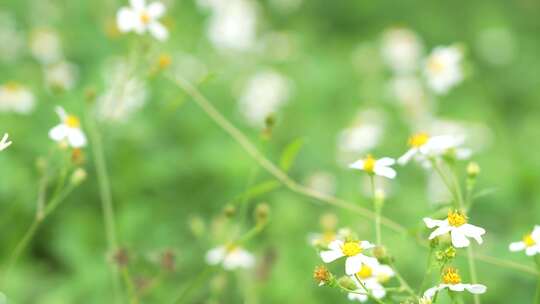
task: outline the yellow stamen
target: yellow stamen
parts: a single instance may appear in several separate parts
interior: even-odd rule
[[[362,279],[366,279],[371,277],[373,273],[373,272],[372,268],[364,264],[363,264],[360,270],[356,275]]]
[[[442,277],[442,280],[444,284],[451,284],[453,285],[461,283],[461,279],[457,271],[457,269],[451,267],[447,269],[446,270]]]
[[[323,232],[322,238],[321,238],[324,243],[329,243],[335,240],[335,233],[333,232],[325,232],[324,234]]]
[[[21,86],[20,84],[16,82],[10,81],[5,84],[5,87],[8,91],[13,92],[18,90],[22,87]]]
[[[364,160],[364,166],[363,166],[365,171],[369,173],[373,173],[376,161],[371,155],[367,155],[367,156]]]
[[[69,127],[72,128],[79,128],[80,126],[80,121],[77,117],[72,115],[68,115],[65,119],[64,123]]]
[[[445,67],[444,63],[440,60],[436,58],[432,58],[434,59],[429,60],[428,65],[428,69],[434,73],[438,74],[444,71]]]
[[[536,243],[537,242],[533,239],[531,234],[528,234],[523,237],[523,241],[527,247],[530,247],[535,245]]]
[[[343,246],[341,248],[344,255],[349,257],[354,256],[362,252],[362,249],[359,243],[358,242],[348,241],[349,242],[345,242]]]
[[[418,148],[426,144],[429,139],[429,135],[426,133],[422,132],[414,135],[409,138],[409,143],[408,141],[409,146],[416,148]]]
[[[462,213],[458,211],[451,211],[451,209],[448,213],[448,221],[451,226],[458,227],[464,225],[466,222],[467,224],[467,217]]]
[[[146,12],[142,12],[140,15],[140,19],[142,23],[146,25],[147,24],[149,23],[151,19],[149,14]]]

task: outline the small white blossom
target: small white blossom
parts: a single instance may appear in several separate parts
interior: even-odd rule
[[[439,47],[435,48],[427,59],[424,72],[427,78],[428,84],[433,91],[438,94],[445,94],[453,87],[460,83],[463,78],[463,74],[461,65],[462,53],[460,49],[456,47],[451,46],[449,47]]]
[[[6,132],[6,135],[5,133],[0,141],[0,151],[2,151],[4,150],[12,144],[12,142],[8,140],[8,135]]]
[[[359,272],[363,264],[372,265],[378,261],[375,258],[364,255],[363,251],[374,247],[376,246],[367,241],[351,241],[333,240],[328,246],[329,250],[325,250],[320,252],[321,259],[326,263],[332,262],[342,257],[346,257],[345,266],[345,272],[349,275],[353,275]]]
[[[465,215],[459,212],[450,211],[446,220],[436,220],[429,218],[425,218],[423,219],[427,227],[431,229],[437,227],[429,236],[430,240],[445,234],[450,233],[453,247],[459,248],[468,247],[470,244],[469,237],[475,239],[479,245],[483,243],[482,235],[486,233],[485,229],[467,223],[467,219]]]
[[[29,44],[30,50],[32,54],[40,63],[45,65],[53,63],[59,61],[63,57],[63,53],[62,49],[61,40],[57,32],[51,29],[45,28],[39,28],[33,30],[31,34]]]
[[[362,302],[366,302],[368,299],[365,288],[377,299],[383,299],[386,295],[386,291],[383,284],[396,274],[390,266],[381,264],[375,260],[376,263],[362,265],[360,271],[352,276],[351,277],[358,287],[355,293],[349,293],[348,296],[349,300],[356,300]]]
[[[20,114],[29,114],[34,108],[35,104],[35,100],[34,96],[31,91],[24,86],[18,83],[14,82],[9,82],[0,86],[0,112],[14,112]]]
[[[255,259],[253,255],[249,252],[242,248],[237,246],[221,246],[216,248],[209,250],[206,255],[206,262],[211,265],[216,265],[221,264],[227,270],[232,270],[240,268],[251,268],[255,263]]]
[[[85,146],[87,142],[86,136],[83,132],[80,127],[80,121],[77,117],[72,115],[68,115],[63,108],[57,106],[56,111],[61,121],[61,123],[54,127],[49,131],[49,137],[53,140],[60,143],[67,143],[70,147],[75,148],[80,148]]]
[[[362,170],[369,174],[374,174],[380,176],[386,177],[392,179],[396,177],[396,172],[391,166],[395,164],[395,160],[391,158],[387,157],[382,158],[377,160],[370,155],[369,155],[364,159],[358,160],[348,167],[355,169]]]
[[[521,242],[514,242],[509,245],[509,250],[514,252],[519,251],[525,250],[526,256],[533,256],[540,253],[540,225],[536,225],[531,233],[524,236]]]
[[[418,67],[419,61],[422,54],[423,47],[419,38],[415,32],[405,28],[395,28],[386,31],[383,35],[381,52],[383,58],[389,67],[396,73],[405,73],[414,72]]]
[[[130,7],[122,7],[117,14],[117,23],[118,27],[121,32],[135,32],[141,35],[148,31],[155,38],[161,41],[168,39],[168,29],[157,20],[165,14],[165,6],[160,2],[153,2],[147,5],[146,5],[145,0],[130,0]]]
[[[463,137],[448,135],[442,135],[430,137],[427,133],[419,133],[412,136],[409,140],[410,149],[402,156],[398,160],[399,164],[403,165],[409,162],[411,158],[416,157],[420,161],[424,161],[428,158],[442,155],[449,150],[458,148],[464,141]]]
[[[384,113],[376,109],[366,109],[361,111],[355,116],[352,124],[348,127],[340,132],[337,141],[338,150],[340,153],[339,157],[341,163],[347,164],[355,160],[358,154],[363,154],[375,148],[380,142],[384,132],[384,124],[386,118]]]
[[[471,293],[476,294],[481,294],[486,292],[487,287],[481,284],[467,284],[461,282],[461,278],[458,274],[456,269],[452,268],[448,268],[443,275],[442,279],[442,283],[429,289],[425,291],[424,296],[425,298],[432,299],[439,290],[448,289],[455,292],[461,292],[466,290]]]

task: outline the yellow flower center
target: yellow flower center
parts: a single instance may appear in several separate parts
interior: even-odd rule
[[[22,86],[18,83],[16,82],[9,82],[5,84],[6,91],[7,90],[13,92],[18,91],[21,87]]]
[[[447,218],[450,225],[456,227],[462,226],[463,224],[467,223],[467,218],[465,215],[458,211],[449,211],[448,214],[448,218]]]
[[[171,64],[172,60],[170,55],[166,54],[161,54],[158,59],[158,64],[159,68],[164,69],[168,67]]]
[[[72,128],[79,128],[80,126],[80,121],[77,117],[72,115],[68,115],[65,119],[64,123],[69,127]]]
[[[142,23],[146,25],[147,24],[149,23],[151,19],[149,14],[146,12],[142,12],[140,15],[140,19]]]
[[[461,283],[461,279],[455,268],[448,268],[442,277],[442,280],[444,284],[451,284],[453,285]]]
[[[328,243],[333,242],[331,241],[335,240],[335,233],[330,231],[328,232],[323,233],[322,238],[323,242]]]
[[[533,239],[531,234],[528,234],[523,237],[523,241],[527,247],[530,247],[535,245],[536,243],[537,242]]]
[[[429,70],[436,74],[440,73],[444,71],[445,67],[444,63],[439,59],[435,58],[434,58],[430,60],[429,59],[428,68]]]
[[[359,243],[357,242],[347,241],[349,242],[345,242],[343,246],[341,248],[344,255],[349,257],[354,256],[362,252],[362,249]]]
[[[423,133],[418,133],[414,135],[409,138],[409,146],[416,148],[418,148],[426,144],[429,139],[429,135],[426,133],[425,133],[421,132]]]
[[[367,156],[364,160],[364,166],[363,166],[365,171],[369,173],[373,173],[376,161],[371,155],[367,155]]]
[[[372,268],[364,264],[363,264],[360,270],[356,275],[362,279],[366,279],[371,277],[373,273],[373,272]]]

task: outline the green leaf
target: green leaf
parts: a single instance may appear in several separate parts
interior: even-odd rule
[[[293,141],[286,146],[282,153],[280,161],[280,168],[286,172],[291,168],[298,155],[300,151],[300,150],[304,144],[304,142],[303,138],[298,138]]]
[[[267,180],[269,181],[264,181],[255,185],[251,187],[241,194],[234,199],[231,203],[234,204],[240,204],[270,192],[280,187],[281,183],[275,180]]]

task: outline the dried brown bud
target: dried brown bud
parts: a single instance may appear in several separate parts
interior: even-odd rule
[[[164,270],[169,272],[173,272],[174,271],[176,266],[175,259],[176,258],[175,254],[172,250],[168,250],[164,252],[161,258],[161,265]]]
[[[322,266],[318,266],[314,269],[313,276],[314,280],[320,285],[318,286],[325,285],[329,285],[332,279],[332,275],[328,269],[325,266],[321,265]]]

